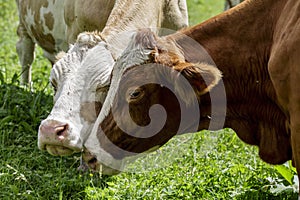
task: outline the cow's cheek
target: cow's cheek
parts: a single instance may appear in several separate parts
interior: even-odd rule
[[[98,116],[102,107],[102,104],[103,103],[94,101],[95,102],[85,102],[81,103],[80,108],[80,116],[83,120],[88,122],[90,123],[94,123]]]

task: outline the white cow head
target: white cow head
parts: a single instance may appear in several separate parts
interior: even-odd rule
[[[41,122],[38,134],[38,147],[42,150],[46,150],[53,155],[69,155],[76,152],[80,152],[83,147],[83,142],[92,128],[106,96],[111,72],[114,61],[109,50],[106,48],[106,43],[102,41],[99,35],[95,33],[81,33],[78,37],[77,41],[63,57],[55,63],[51,72],[50,79],[55,91],[53,109],[47,118]],[[84,62],[84,65],[80,65]]]

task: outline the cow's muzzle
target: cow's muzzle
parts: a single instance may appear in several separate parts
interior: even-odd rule
[[[73,153],[81,151],[81,149],[77,146],[71,144],[76,144],[79,142],[74,142],[70,137],[70,128],[69,124],[57,121],[58,120],[44,120],[41,124],[39,128],[38,139],[38,145],[39,149],[43,150],[47,150],[51,155],[61,156],[65,156],[73,154]]]

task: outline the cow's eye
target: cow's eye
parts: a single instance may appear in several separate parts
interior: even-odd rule
[[[142,97],[144,93],[144,91],[140,88],[134,88],[136,89],[132,89],[128,90],[128,100],[136,100]]]
[[[138,98],[140,96],[141,92],[137,90],[134,91],[130,93],[130,98],[133,99]]]

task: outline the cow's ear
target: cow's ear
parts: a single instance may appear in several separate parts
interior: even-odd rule
[[[222,77],[222,75],[220,71],[214,66],[204,63],[189,63],[183,62],[185,63],[180,63],[174,66],[174,69],[177,71],[187,79],[189,83],[193,88],[197,95],[202,95],[208,92],[215,86],[216,86]],[[184,98],[188,97],[187,91],[190,91],[182,87],[180,82],[178,78],[175,82],[175,90]]]

